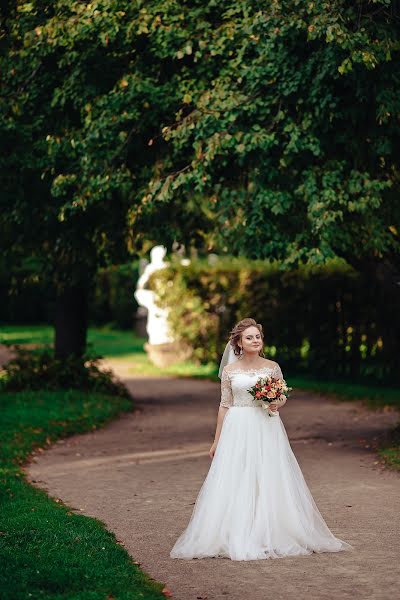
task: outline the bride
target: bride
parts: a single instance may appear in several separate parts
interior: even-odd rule
[[[185,559],[212,557],[226,557],[232,560],[252,560],[304,555],[353,549],[351,545],[334,536],[326,524],[313,499],[291,447],[278,411],[287,400],[270,404],[269,408],[277,414],[270,418],[266,410],[255,402],[248,389],[254,385],[259,377],[269,375],[284,379],[278,363],[263,358],[263,327],[253,319],[247,318],[240,321],[232,330],[220,365],[221,397],[214,442],[209,453],[212,460],[207,476],[198,494],[188,526],[176,541],[169,557]]]

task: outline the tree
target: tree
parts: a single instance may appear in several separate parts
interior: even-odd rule
[[[186,28],[193,63],[203,62],[214,75],[210,88],[191,80],[185,97],[186,107],[179,112],[175,123],[162,132],[171,147],[159,172],[150,183],[149,202],[176,203],[178,198],[200,196],[208,198],[215,225],[206,237],[209,248],[223,248],[227,251],[256,258],[279,258],[289,267],[299,262],[322,262],[335,255],[341,256],[358,269],[371,272],[392,293],[400,290],[399,253],[400,204],[398,200],[400,143],[399,129],[400,37],[400,13],[396,3],[388,0],[353,3],[341,0],[309,2],[275,0],[265,5],[250,1],[218,3],[218,13],[213,30],[198,28],[194,37],[189,23]],[[183,26],[191,20],[188,10]]]
[[[58,356],[82,352],[86,340],[86,290],[98,266],[125,257],[127,252],[143,252],[155,241],[171,247],[173,242],[258,258],[279,258],[287,268],[299,262],[322,262],[337,254],[358,268],[371,271],[392,292],[399,277],[399,130],[399,17],[395,1],[383,0],[369,2],[277,0],[261,5],[257,0],[189,0],[182,3],[175,0],[99,0],[92,3],[38,0],[23,4],[7,3],[3,13],[0,62],[3,94],[0,106],[0,129],[7,153],[1,158],[2,245],[7,247],[11,261],[50,280],[57,289],[56,350]]]
[[[143,2],[107,0],[91,3],[60,1],[54,2],[39,1],[16,5],[9,3],[4,11],[1,64],[3,93],[0,108],[0,127],[6,153],[1,157],[2,179],[1,207],[2,211],[2,245],[11,260],[26,277],[41,277],[56,287],[55,351],[58,357],[83,353],[86,344],[88,288],[98,267],[109,262],[126,259],[128,250],[136,254],[149,236],[171,244],[176,228],[190,232],[197,212],[189,207],[184,215],[177,212],[165,223],[155,222],[153,213],[146,229],[138,231],[132,220],[146,205],[140,191],[163,150],[163,144],[151,144],[182,103],[176,76],[182,64],[176,59],[177,68],[168,49],[168,43],[180,34],[174,30],[166,31],[166,38],[150,43],[144,21],[146,10]]]

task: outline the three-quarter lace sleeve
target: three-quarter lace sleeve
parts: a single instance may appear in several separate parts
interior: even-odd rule
[[[221,379],[221,397],[220,406],[228,407],[232,406],[233,402],[233,396],[232,392],[231,383],[227,372],[225,367],[222,372]]]
[[[281,369],[279,365],[277,363],[276,370],[277,378],[284,379],[284,377]],[[286,402],[286,400],[285,398],[282,402],[281,400],[277,401],[277,403],[279,408],[283,406]]]

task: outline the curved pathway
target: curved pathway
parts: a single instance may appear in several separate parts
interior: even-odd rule
[[[303,557],[241,562],[227,559],[176,560],[169,557],[170,548],[188,522],[196,496],[209,468],[208,452],[213,439],[219,400],[219,384],[210,381],[182,379],[124,379],[135,399],[135,410],[98,431],[61,440],[44,453],[36,454],[26,469],[28,479],[54,497],[61,499],[76,511],[101,519],[125,546],[131,555],[152,578],[165,583],[175,600],[243,600],[303,600],[359,599],[393,600],[400,581],[399,564],[400,478],[398,473],[384,469],[372,448],[378,436],[398,420],[400,414],[393,411],[368,411],[359,403],[336,402],[301,390],[293,394],[281,413],[290,441],[318,507],[334,533],[355,547],[351,552],[315,554]]]

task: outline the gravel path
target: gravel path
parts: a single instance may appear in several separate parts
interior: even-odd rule
[[[125,546],[131,555],[152,578],[165,583],[175,600],[219,599],[240,600],[319,600],[330,599],[393,600],[400,582],[399,565],[400,475],[382,467],[373,449],[375,439],[398,420],[400,414],[393,411],[368,412],[360,403],[341,403],[302,391],[295,392],[281,413],[291,444],[318,506],[332,531],[356,548],[349,552],[315,554],[304,557],[241,562],[226,559],[176,560],[169,557],[170,548],[188,522],[195,499],[210,466],[208,451],[213,439],[219,400],[219,385],[210,381],[182,379],[124,379],[136,400],[136,410],[109,424],[105,429],[59,441],[44,453],[37,453],[26,468],[27,478],[53,496],[61,499],[78,512],[101,519]]]

